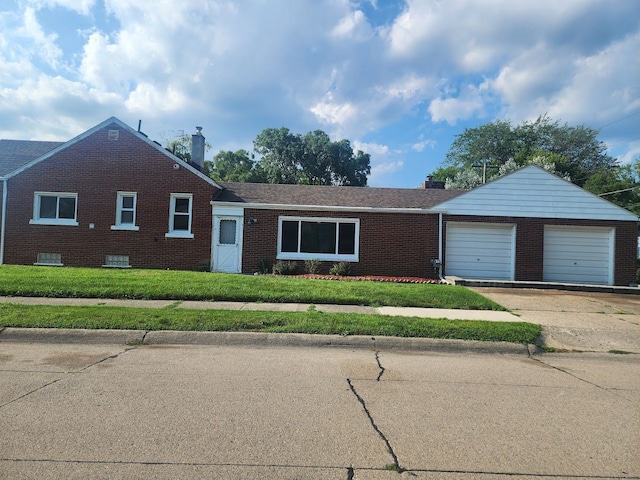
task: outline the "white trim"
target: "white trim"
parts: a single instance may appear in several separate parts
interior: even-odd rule
[[[171,193],[170,196],[169,225],[168,231],[165,235],[165,238],[184,238],[193,239],[194,235],[192,232],[193,206],[193,194],[189,193]],[[175,209],[176,201],[179,199],[189,199],[188,214],[188,230],[174,230],[174,220],[176,213]],[[178,215],[186,215],[182,212],[179,212]]]
[[[78,194],[70,192],[49,192],[35,191],[34,196],[33,215],[28,224],[39,225],[51,225],[74,226],[78,226],[79,224],[77,220]],[[58,199],[56,203],[56,218],[40,218],[41,201],[42,197],[55,197]],[[59,218],[59,200],[62,198],[74,198],[74,219],[63,219]]]
[[[440,212],[427,208],[400,208],[378,207],[363,207],[341,206],[313,205],[277,204],[255,203],[231,202],[219,202],[214,200],[210,202],[213,208],[224,207],[234,207],[238,208],[239,204],[244,209],[287,210],[310,211],[338,211],[368,213],[402,213],[425,214],[435,214]]]
[[[316,259],[326,261],[336,261],[359,262],[359,253],[360,219],[354,218],[311,217],[287,216],[279,216],[278,221],[277,254],[276,259],[283,260],[299,260]],[[325,253],[314,253],[300,252],[301,234],[301,221],[311,222],[332,223],[336,223],[336,250],[339,245],[339,239],[338,235],[340,223],[355,225],[354,238],[354,254],[343,254],[335,253],[331,254]],[[283,221],[298,221],[298,241],[297,252],[282,252],[282,225]]]
[[[111,230],[117,230],[138,231],[140,227],[136,225],[137,217],[137,192],[132,192],[118,191],[116,198],[116,219],[115,224],[111,226]],[[122,215],[123,211],[132,211],[133,215],[133,223],[121,223]],[[133,205],[132,209],[124,209],[123,202],[125,197],[133,197]]]
[[[223,188],[212,179],[187,163],[167,150],[158,143],[151,140],[145,135],[133,129],[117,118],[111,117],[81,134],[50,151],[6,175],[7,179],[15,176],[67,148],[114,123],[166,156],[168,160],[186,169],[211,185],[223,191]]]

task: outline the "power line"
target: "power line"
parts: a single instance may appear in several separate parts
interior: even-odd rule
[[[606,127],[614,124],[640,114],[640,110],[636,112],[631,114],[613,121],[603,125],[598,128],[598,130],[601,130]]]

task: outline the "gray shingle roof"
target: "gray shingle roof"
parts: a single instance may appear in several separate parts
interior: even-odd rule
[[[1,139],[0,142],[0,177],[7,175],[57,147],[64,142],[40,141],[10,140]]]
[[[389,188],[365,187],[325,186],[243,183],[229,182],[219,182],[224,189],[215,200],[221,202],[233,202],[276,205],[329,206],[334,206],[358,208],[429,208],[464,192],[464,190]]]

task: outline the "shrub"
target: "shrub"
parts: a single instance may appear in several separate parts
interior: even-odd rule
[[[331,268],[329,273],[332,275],[344,276],[348,276],[350,273],[350,264],[347,262],[340,262],[338,263],[333,265]]]
[[[322,262],[318,259],[310,259],[304,261],[305,271],[306,273],[310,274],[314,274],[318,273],[321,263]]]
[[[292,275],[296,273],[297,266],[295,262],[287,261],[288,262],[282,261],[278,261],[273,267],[273,273],[277,275]]]
[[[261,274],[267,274],[271,271],[270,270],[269,264],[266,258],[261,258],[258,265],[258,272]]]

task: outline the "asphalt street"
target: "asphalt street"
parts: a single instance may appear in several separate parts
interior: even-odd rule
[[[244,479],[506,479],[640,478],[640,356],[596,353],[548,354],[504,354],[409,352],[342,347],[266,347],[210,345],[151,345],[36,343],[1,341],[0,346],[0,478],[17,479],[231,478]]]

